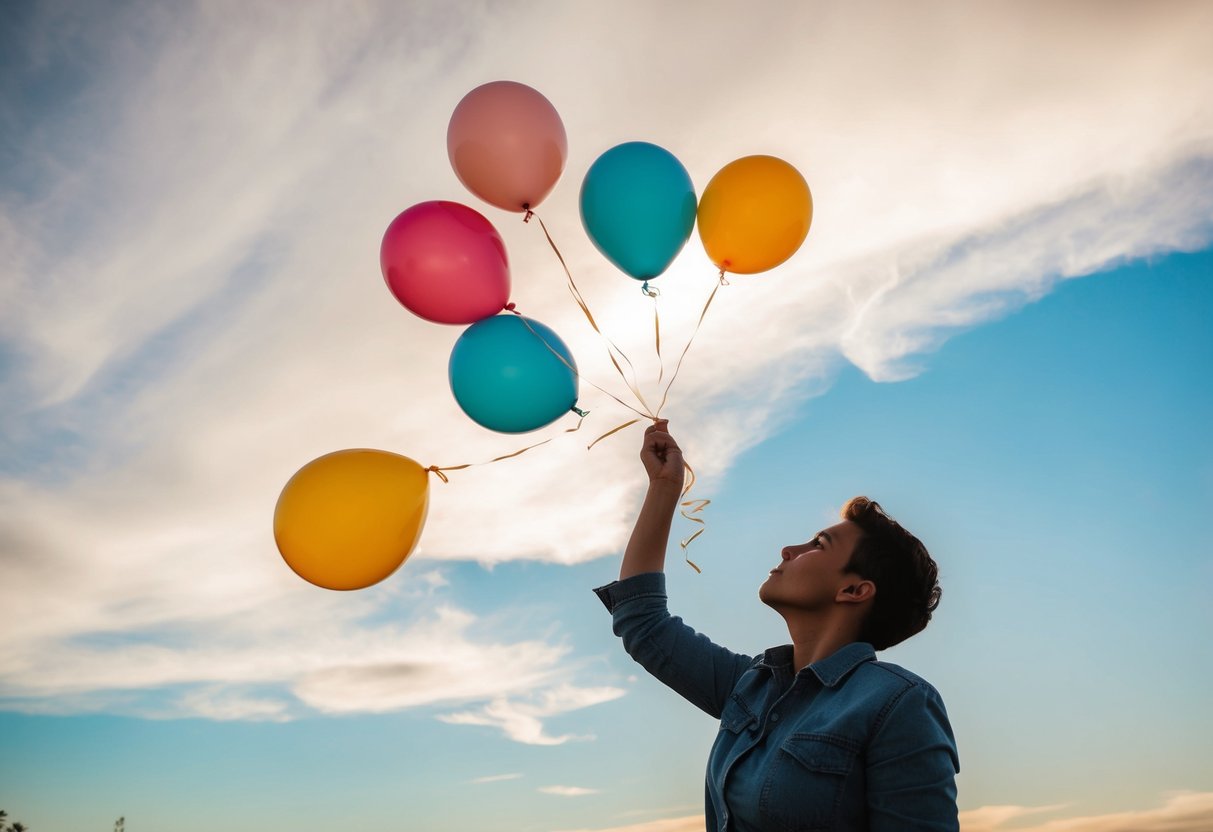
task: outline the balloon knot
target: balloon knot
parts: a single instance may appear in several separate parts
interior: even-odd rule
[[[721,286],[728,286],[731,284],[728,280],[725,275],[725,270],[721,269],[718,276],[719,280]]]
[[[437,475],[440,480],[445,483],[449,483],[449,479],[438,466],[432,465],[424,469],[428,472],[431,472]]]
[[[655,298],[661,295],[660,290],[655,287],[650,287],[646,279],[641,287],[642,293],[651,298]]]
[[[516,309],[516,303],[510,302],[505,305],[504,310],[515,314],[519,314],[515,311]]]
[[[574,406],[570,408],[572,412],[576,413],[580,417],[584,418],[589,415],[589,411],[587,411],[580,409],[574,405]]]
[[[530,219],[534,216],[534,212],[529,208],[529,204],[524,204],[524,208],[525,212],[523,220],[524,223],[529,223]]]

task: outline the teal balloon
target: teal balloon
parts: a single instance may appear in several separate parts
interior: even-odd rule
[[[598,250],[626,274],[638,280],[651,280],[664,272],[686,243],[694,227],[697,205],[693,183],[685,168],[671,153],[656,145],[645,142],[629,142],[607,150],[591,166],[583,182],[580,194],[580,212],[584,228]]]
[[[467,328],[453,347],[448,365],[450,386],[457,402],[468,416],[482,426],[502,433],[523,433],[543,427],[574,408],[578,394],[576,364],[568,347],[550,328],[535,320],[510,314],[503,314],[482,319]],[[565,364],[554,352],[563,357]]]

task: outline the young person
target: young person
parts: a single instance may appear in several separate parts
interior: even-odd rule
[[[808,542],[784,547],[781,559],[759,590],[759,598],[785,618],[792,643],[755,656],[739,655],[709,641],[667,611],[663,566],[671,525],[683,485],[684,459],[664,419],[647,428],[641,457],[651,483],[623,558],[619,580],[595,590],[613,616],[614,629],[628,653],[652,675],[721,722],[707,766],[706,823],[708,832],[749,832],[958,830],[955,778],[959,768],[955,740],[940,696],[929,683],[899,666],[875,660],[875,651],[894,645],[924,629],[940,599],[937,568],[921,542],[884,513],[878,504],[858,496],[843,509],[841,522],[817,533]]]

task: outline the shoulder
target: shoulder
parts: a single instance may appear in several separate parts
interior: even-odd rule
[[[857,686],[870,691],[874,698],[882,700],[881,716],[898,706],[919,709],[930,703],[942,706],[942,699],[937,689],[924,678],[901,666],[890,662],[874,660],[861,664],[855,671]]]
[[[934,687],[922,677],[899,665],[889,662],[876,660],[865,664],[865,667],[869,668],[871,673],[879,675],[906,688],[919,687],[929,690],[934,691]]]

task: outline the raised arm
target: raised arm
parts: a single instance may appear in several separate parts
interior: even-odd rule
[[[625,552],[620,571],[620,580],[642,573],[663,571],[673,516],[682,490],[685,467],[681,450],[668,431],[668,420],[658,420],[655,424],[647,428],[640,456],[649,477],[649,488]]]
[[[745,673],[754,659],[717,645],[668,612],[663,569],[673,516],[682,489],[684,466],[681,451],[667,429],[669,424],[663,419],[647,429],[640,456],[650,479],[649,489],[625,552],[620,572],[620,580],[595,590],[613,616],[615,633],[622,638],[625,649],[649,673],[716,719],[741,675]]]

